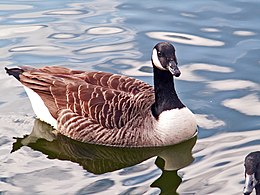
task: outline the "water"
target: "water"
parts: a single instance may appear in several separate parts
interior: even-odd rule
[[[243,188],[244,176],[243,160],[247,153],[260,149],[260,102],[259,97],[260,81],[259,72],[260,30],[258,13],[260,2],[255,0],[209,1],[148,1],[58,1],[0,1],[0,51],[1,55],[0,86],[0,193],[7,194],[157,194],[174,194],[175,190],[180,194],[231,194],[241,194]],[[177,91],[185,104],[196,114],[200,126],[197,141],[193,148],[196,137],[188,143],[170,147],[131,150],[103,147],[75,142],[61,136],[56,140],[46,131],[49,127],[34,119],[34,115],[28,99],[22,87],[13,78],[5,76],[4,66],[29,65],[36,67],[47,65],[62,65],[73,69],[106,71],[135,77],[152,84],[152,78],[150,62],[151,49],[159,40],[166,40],[174,43],[182,76],[176,80]],[[45,138],[36,140],[35,136]]]

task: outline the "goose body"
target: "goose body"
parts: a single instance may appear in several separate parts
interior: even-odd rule
[[[244,166],[245,164],[245,181],[244,194],[247,195],[251,194],[255,187],[256,193],[256,195],[260,195],[260,151],[254,151],[256,152],[252,152],[246,156]]]
[[[27,93],[37,118],[53,126],[60,133],[73,139],[84,142],[106,145],[133,147],[162,146],[176,144],[189,139],[195,135],[197,131],[197,126],[194,115],[179,99],[175,90],[173,76],[179,76],[180,72],[177,66],[177,60],[175,54],[175,48],[168,42],[157,43],[152,52],[152,61],[154,73],[154,87],[140,80],[133,78],[121,75],[102,72],[89,72],[73,70],[62,67],[55,66],[39,68],[40,69],[24,66],[18,68],[6,69],[7,73],[13,76],[21,82]]]

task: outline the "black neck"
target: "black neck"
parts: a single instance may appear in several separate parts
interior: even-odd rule
[[[155,100],[155,102],[152,107],[152,111],[155,118],[159,118],[158,117],[163,111],[177,108],[181,108],[185,107],[178,97],[177,94],[175,90],[173,76],[169,71],[160,70],[153,65],[154,77]]]
[[[255,188],[256,192],[256,195],[260,195],[260,183],[258,183]]]

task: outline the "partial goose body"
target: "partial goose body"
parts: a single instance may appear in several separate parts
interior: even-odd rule
[[[252,152],[246,156],[245,161],[245,181],[244,194],[247,195],[251,194],[254,189],[256,190],[256,195],[260,195],[260,151],[255,151],[257,152]]]
[[[53,126],[60,133],[71,138],[79,141],[105,145],[121,146],[128,147],[138,147],[159,146],[176,144],[189,139],[195,135],[197,131],[197,125],[193,114],[179,99],[174,87],[173,76],[179,76],[180,72],[177,66],[177,62],[174,47],[169,43],[163,42],[156,45],[153,50],[152,61],[154,72],[154,88],[148,84],[137,79],[121,75],[102,72],[88,72],[72,70],[66,68],[54,66],[39,68],[39,69],[23,66],[19,68],[10,69],[6,68],[7,74],[12,75],[20,81],[24,87],[28,95],[37,118]]]

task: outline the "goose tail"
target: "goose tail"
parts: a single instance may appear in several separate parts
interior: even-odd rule
[[[6,73],[9,75],[14,76],[19,82],[20,80],[20,74],[21,74],[25,71],[23,69],[19,68],[13,68],[7,69],[9,68],[5,67]]]

